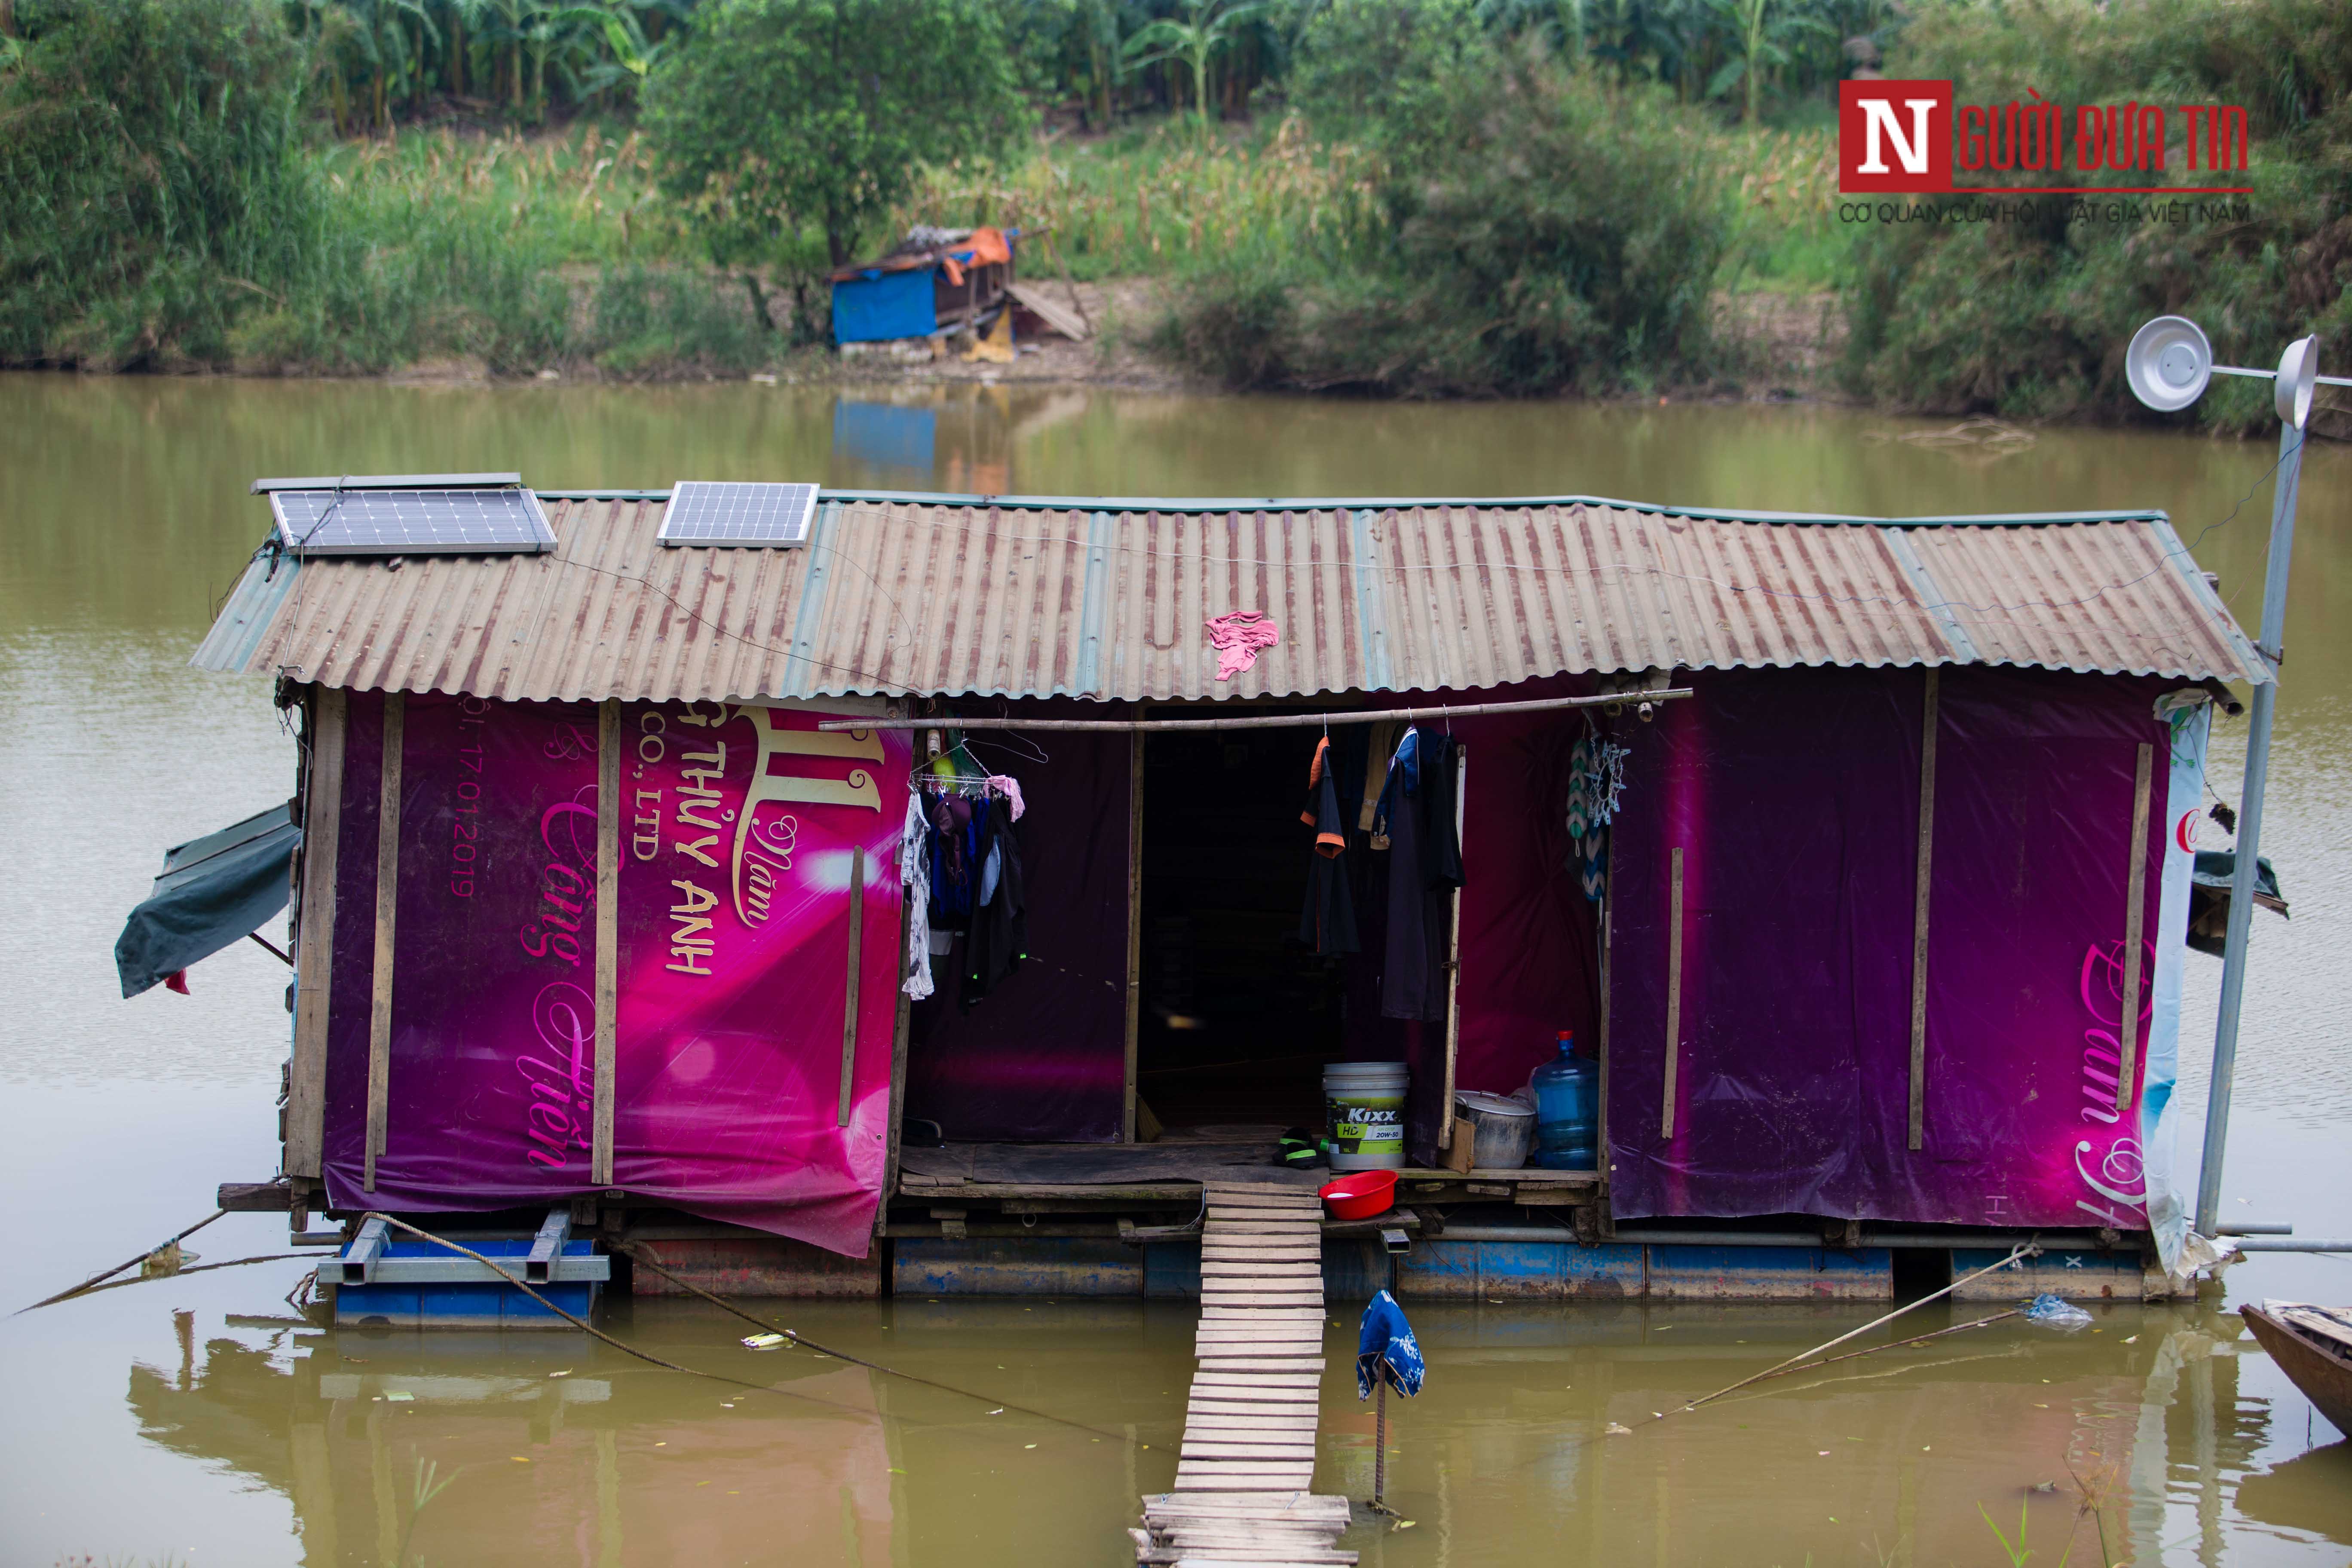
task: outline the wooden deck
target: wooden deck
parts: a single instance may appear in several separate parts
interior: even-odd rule
[[[1349,1521],[1346,1498],[1312,1496],[1324,1331],[1320,1206],[1313,1193],[1252,1183],[1206,1184],[1206,1218],[1202,1239],[1202,1306],[1175,1491],[1144,1498],[1144,1529],[1135,1531],[1139,1563],[1353,1564],[1357,1555],[1334,1544]]]

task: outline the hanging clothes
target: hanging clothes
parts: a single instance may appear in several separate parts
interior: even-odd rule
[[[967,940],[960,1004],[967,1011],[1018,969],[1026,955],[1025,882],[1018,842],[1012,825],[1009,801],[999,798],[979,803],[977,856],[980,864],[996,868],[988,894],[974,910]]]
[[[1298,935],[1300,942],[1318,955],[1358,952],[1359,941],[1345,860],[1346,831],[1332,765],[1331,742],[1327,735],[1319,741],[1311,762],[1307,799],[1299,819],[1314,831],[1313,851]]]
[[[1016,823],[1020,821],[1025,809],[1020,784],[1015,777],[1001,774],[989,774],[986,781],[991,789],[1009,801],[1011,820]]]
[[[1599,902],[1606,891],[1609,832],[1623,786],[1622,770],[1628,749],[1602,738],[1588,718],[1586,732],[1571,749],[1565,826],[1570,845],[1564,868],[1576,875],[1587,900]]]
[[[1394,748],[1397,726],[1394,721],[1381,721],[1372,725],[1368,738],[1367,763],[1360,774],[1360,802],[1356,825],[1359,830],[1369,834],[1373,830],[1385,778],[1385,765]]]
[[[930,826],[920,793],[910,793],[899,855],[899,873],[906,889],[907,926],[906,976],[901,989],[910,999],[920,1000],[933,994],[934,985],[930,971],[929,889],[932,852]]]
[[[1423,772],[1423,865],[1426,886],[1433,889],[1452,890],[1465,885],[1459,824],[1459,745],[1449,733],[1434,738]]]
[[[1381,978],[1381,1014],[1389,1018],[1443,1020],[1448,1003],[1444,942],[1449,928],[1449,890],[1460,882],[1459,847],[1453,832],[1452,789],[1446,789],[1443,823],[1433,818],[1435,775],[1445,773],[1452,765],[1450,737],[1424,737],[1415,730],[1408,730],[1392,759],[1376,816],[1374,847],[1385,837],[1388,847],[1388,914]]]
[[[949,931],[967,926],[975,907],[976,882],[983,857],[978,842],[982,818],[971,800],[945,794],[933,800],[930,810],[932,865],[930,925]]]

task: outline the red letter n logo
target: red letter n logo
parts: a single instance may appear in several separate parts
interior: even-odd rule
[[[1949,80],[1847,80],[1841,83],[1839,128],[1840,190],[1845,193],[1939,193],[1951,191],[1953,89]]]

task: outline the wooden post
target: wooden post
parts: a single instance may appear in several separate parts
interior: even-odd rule
[[[861,994],[862,936],[866,882],[866,853],[863,846],[853,848],[843,1040],[836,1121],[838,1128],[849,1125]]]
[[[617,1006],[617,901],[619,866],[621,718],[619,701],[608,699],[600,705],[596,884],[596,925],[594,989],[595,1052],[591,1183],[607,1188],[614,1183],[614,1104]]]
[[[1600,1180],[1599,1191],[1605,1203],[1611,1170],[1609,1133],[1610,1057],[1612,1014],[1611,997],[1612,939],[1615,889],[1613,883],[1613,854],[1614,832],[1604,853],[1603,897],[1599,907],[1599,958],[1598,970],[1600,994],[1596,1086],[1596,1165]]]
[[[881,1235],[887,1224],[889,1202],[895,1194],[900,1170],[905,1082],[910,1016],[910,1000],[903,990],[903,982],[897,996],[894,1026],[885,1178],[876,1215],[876,1235]],[[905,952],[905,938],[902,931],[900,952]]]
[[[1383,1506],[1385,1473],[1386,1435],[1385,1397],[1387,1380],[1384,1370],[1375,1369],[1376,1438],[1375,1470],[1372,1502],[1376,1510]]]
[[[313,687],[310,711],[308,778],[303,806],[303,882],[297,942],[297,1003],[283,1164],[289,1176],[320,1177],[327,1048],[347,716],[346,693],[340,689]]]
[[[1674,1137],[1675,1130],[1683,960],[1684,890],[1684,848],[1675,847],[1671,852],[1667,993],[1660,1135],[1666,1140]]]
[[[374,1191],[376,1165],[385,1147],[388,1121],[388,1089],[395,955],[394,935],[398,883],[398,858],[404,730],[404,696],[396,690],[385,694],[383,710],[371,1016],[362,1187]]]
[[[1129,818],[1128,842],[1126,981],[1124,1056],[1123,1141],[1129,1143],[1136,1142],[1140,985],[1140,891],[1143,832],[1145,735],[1137,731],[1130,741]]]
[[[2151,809],[2153,745],[2144,742],[2138,745],[2129,853],[2122,1001],[2118,1031],[2118,1072],[2115,1107],[2119,1112],[2129,1109],[2133,1101],[2138,1037],[2139,996],[2141,993],[2147,858],[2146,840]]]
[[[905,1081],[910,1018],[910,1001],[904,985],[912,972],[908,931],[912,913],[906,889],[901,885],[901,920],[897,935],[896,987],[884,1181],[875,1216],[875,1234],[880,1237],[887,1226],[889,1205],[896,1190],[900,1167]],[[891,700],[888,711],[895,717],[906,717],[910,705],[904,699]]]
[[[1935,792],[1939,723],[1940,670],[1931,668],[1926,672],[1922,727],[1920,786],[1915,879],[1915,910],[1909,1054],[1908,1150],[1923,1149],[1928,951]]]
[[[1446,1037],[1443,1081],[1443,1093],[1438,1147],[1450,1150],[1453,1141],[1460,1024],[1458,1000],[1461,956],[1462,888],[1452,890],[1447,979]],[[1457,744],[1455,751],[1456,766],[1454,826],[1458,847],[1464,835],[1466,781],[1466,749]]]

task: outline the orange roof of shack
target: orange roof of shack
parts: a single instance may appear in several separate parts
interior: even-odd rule
[[[460,693],[497,700],[743,700],[900,694],[1188,700],[1490,688],[1561,673],[1700,668],[1993,664],[2256,682],[2271,676],[2161,512],[1885,520],[1675,508],[1581,497],[1517,500],[1113,500],[823,491],[805,548],[676,548],[656,542],[667,494],[540,492],[557,545],[543,554],[296,559],[266,546],[249,566],[192,661],[199,668],[361,689]],[[1250,669],[1221,683],[1205,622],[1233,611],[1263,612],[1281,635]]]

